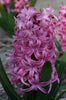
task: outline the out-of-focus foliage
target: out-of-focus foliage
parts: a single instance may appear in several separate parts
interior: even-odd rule
[[[31,6],[35,6],[35,4],[37,0],[29,0],[29,1],[31,5]]]
[[[0,81],[4,89],[11,100],[24,100],[21,98],[20,97],[15,91],[14,88],[11,84],[7,76],[1,61],[0,59]]]
[[[14,9],[14,0],[11,0],[10,7],[11,8],[5,9],[4,4],[3,6],[0,2],[0,27],[1,27],[5,30],[6,30],[9,36],[12,37],[13,34],[14,36],[14,29],[15,23],[14,18],[15,14],[11,12],[11,9]],[[31,6],[34,6],[36,2],[36,0],[29,0]]]
[[[11,38],[14,33],[14,25],[15,27],[14,18],[14,13],[13,15],[10,11],[10,9],[5,9],[3,5],[1,3],[0,6],[0,27],[4,28],[3,29],[7,31],[9,36],[10,36]],[[13,4],[13,0],[11,0],[10,7],[12,9],[14,5]]]

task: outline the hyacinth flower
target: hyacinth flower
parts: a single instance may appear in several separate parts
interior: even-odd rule
[[[60,5],[58,19],[58,24],[57,22],[58,29],[57,30],[59,37],[59,42],[61,46],[61,52],[63,53],[66,49],[66,5],[62,4],[63,5]]]
[[[23,9],[25,5],[28,1],[29,0],[14,0],[14,4],[15,8],[10,11],[13,12],[17,14],[21,11],[22,7]]]
[[[4,5],[6,9],[9,8],[10,4],[10,0],[0,0],[0,3]]]
[[[14,84],[16,84],[17,88],[18,88],[17,91],[20,96],[23,97],[25,91],[26,92],[33,91],[37,91],[37,89],[38,89],[44,93],[48,93],[50,92],[52,87],[52,82],[53,84],[56,80],[59,84],[59,80],[57,72],[55,66],[55,61],[58,55],[58,52],[56,48],[54,40],[55,40],[55,27],[56,25],[55,20],[57,20],[56,16],[53,13],[54,11],[55,10],[50,7],[45,9],[42,9],[40,12],[35,9],[37,8],[32,7],[26,8],[28,7],[24,7],[19,14],[15,18],[15,36],[13,36],[14,40],[13,43],[13,47],[14,47],[10,53],[6,55],[9,57],[7,66],[8,66],[12,75],[11,83]],[[43,82],[40,81],[40,76],[43,66],[48,60],[51,63],[52,67],[51,75],[50,80]],[[44,88],[44,87],[49,85],[49,88],[47,92]]]

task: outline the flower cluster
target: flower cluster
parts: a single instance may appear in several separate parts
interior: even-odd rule
[[[0,4],[1,3],[6,7],[4,8],[9,8],[10,4],[10,0],[0,0]]]
[[[14,38],[13,45],[14,47],[12,51],[8,55],[9,59],[8,62],[8,66],[11,72],[12,76],[11,82],[12,84],[16,83],[17,87],[21,90],[21,92],[27,91],[26,92],[33,90],[37,90],[38,89],[42,91],[44,93],[49,93],[51,89],[52,85],[53,82],[57,81],[59,84],[59,80],[55,66],[55,60],[57,57],[58,52],[57,52],[54,40],[55,40],[55,28],[56,22],[55,24],[55,19],[57,20],[56,16],[53,14],[54,10],[55,9],[51,9],[51,7],[44,9],[38,12],[36,9],[36,8],[29,7],[29,8],[24,7],[24,8],[15,18],[15,25],[16,23],[15,30],[15,35],[17,35],[12,37]],[[50,61],[52,65],[52,69],[51,76],[50,80],[49,80],[46,82],[40,82],[40,77],[39,79],[41,72],[42,68],[45,62],[48,62],[46,61]],[[46,85],[49,85],[49,90],[47,91],[42,87],[48,86]],[[19,94],[21,94],[20,92]]]
[[[12,10],[10,11],[12,12],[19,13],[24,6],[26,2],[27,4],[28,0],[14,0],[15,5],[14,3],[15,8]]]
[[[21,11],[22,8],[24,8],[25,4],[28,3],[28,0],[14,0],[14,9],[11,9],[11,12],[13,12],[17,14]],[[6,7],[4,8],[9,8],[10,6],[10,4],[11,0],[0,0],[0,3],[4,5]]]
[[[58,18],[59,21],[58,21],[57,25],[59,29],[57,31],[59,35],[59,42],[62,48],[61,52],[63,53],[66,49],[66,5],[62,4],[60,7]]]

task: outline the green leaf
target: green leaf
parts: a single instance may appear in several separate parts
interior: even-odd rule
[[[8,18],[9,28],[8,29],[9,35],[11,38],[13,34],[14,36],[14,31],[15,23],[13,15],[10,13],[9,15],[8,13]]]
[[[51,78],[51,74],[52,68],[51,67],[51,63],[49,61],[45,63],[43,67],[41,72],[40,79],[41,82],[45,82],[49,80]],[[45,100],[43,99],[47,100],[49,99],[45,99],[45,98],[47,94],[45,94],[38,90],[37,92],[36,99],[37,100]],[[47,90],[48,88],[49,87],[44,88]]]
[[[7,76],[2,64],[1,59],[0,61],[0,81],[3,87],[7,94],[10,98],[12,100],[23,100],[23,98],[19,98],[21,97],[14,91],[14,88],[11,84]]]
[[[11,1],[10,5],[10,9],[14,9],[14,0],[9,0]]]
[[[31,6],[35,6],[35,4],[37,0],[29,0],[29,1],[31,5]]]
[[[60,86],[59,86],[58,92],[61,92],[60,95],[56,98],[56,100],[59,100],[63,94],[66,93],[66,85],[63,86],[61,86],[61,83],[62,83],[62,78],[66,70],[66,51],[64,52],[63,56],[60,58],[60,67],[59,68],[60,70],[57,71],[59,72],[59,78],[60,78]],[[62,91],[62,92],[61,91]]]
[[[62,61],[65,63],[66,63],[66,50],[63,55],[60,59]]]
[[[57,94],[62,82],[62,78],[63,78],[65,72],[65,69],[66,69],[66,59],[65,58],[66,58],[66,50],[65,52],[59,61],[58,64],[56,65],[56,69],[57,69],[58,75],[60,80],[60,83],[58,85],[57,82],[53,83],[53,86],[51,91],[49,95],[51,95],[51,98],[50,98],[51,99],[51,98],[54,98],[55,99],[56,95]],[[52,95],[51,94],[52,94]],[[50,96],[49,96],[50,97]]]
[[[25,92],[24,96],[25,100],[35,100],[36,96],[36,91],[31,91],[29,92]]]
[[[61,91],[66,90],[66,85],[62,85],[64,86],[60,86],[59,91]]]
[[[51,69],[52,71],[51,67],[51,63],[49,61],[45,63],[42,69],[40,77],[40,81],[44,82],[48,81],[51,77]]]
[[[62,82],[62,79],[65,72],[65,69],[66,69],[66,50],[62,57],[62,55],[60,59],[58,59],[55,61],[56,64],[55,65],[56,65],[56,69],[57,69],[58,75],[59,76],[60,82],[59,84],[56,82],[54,82],[51,90],[49,94],[44,94],[44,93],[42,93],[41,91],[38,90],[37,92],[37,95],[36,95],[36,100],[55,100],[56,96],[57,95],[58,91],[60,89],[61,83]],[[43,73],[41,77],[43,77],[44,75]],[[42,71],[42,73],[44,72]],[[46,66],[46,67],[48,67]],[[49,64],[48,64],[49,65]],[[43,69],[42,69],[43,70]]]
[[[47,100],[45,98],[45,94],[38,90],[37,92],[36,99],[37,100]]]
[[[0,11],[1,15],[0,20],[0,27],[1,27],[5,30],[7,31],[9,36],[12,37],[13,34],[14,36],[14,25],[15,27],[14,14],[12,13],[8,13],[7,9],[6,11],[5,8],[2,6],[0,6]]]
[[[0,20],[0,26],[6,30],[7,32],[8,22],[7,24],[8,19],[7,16],[7,12],[3,6],[0,6],[0,11],[1,15]]]
[[[57,48],[60,53],[61,50],[61,46],[58,41],[56,37],[55,39],[55,43]]]

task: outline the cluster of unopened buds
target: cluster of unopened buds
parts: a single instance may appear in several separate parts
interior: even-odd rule
[[[57,27],[58,25],[58,30],[57,30],[59,37],[59,42],[62,48],[61,52],[63,53],[66,49],[66,5],[62,4],[60,7],[59,11],[58,20]]]
[[[28,7],[24,7],[19,14],[15,18],[15,25],[16,23],[15,30],[15,36],[13,36],[14,39],[13,44],[14,48],[12,50],[7,56],[9,57],[7,66],[8,66],[12,75],[11,83],[13,84],[16,83],[16,84],[19,89],[19,93],[22,97],[23,96],[22,93],[27,92],[33,90],[37,91],[36,90],[38,89],[44,93],[48,93],[50,92],[52,87],[52,83],[56,81],[59,83],[59,80],[57,72],[55,66],[55,61],[58,55],[58,52],[55,43],[55,28],[56,24],[55,20],[58,20],[56,16],[53,13],[54,11],[55,10],[50,7],[45,9],[44,8],[40,11],[37,11],[36,8],[32,7],[26,8]],[[50,80],[49,80],[45,82],[41,82],[40,80],[40,76],[43,66],[48,60],[51,64],[52,66],[51,76]],[[49,85],[49,88],[47,92],[44,88],[46,86]],[[26,89],[25,87],[26,85]]]

